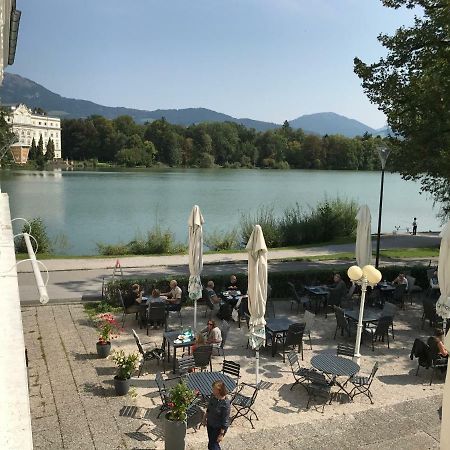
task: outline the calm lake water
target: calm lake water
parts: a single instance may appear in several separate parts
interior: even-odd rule
[[[126,242],[132,239],[139,233],[143,234],[157,223],[164,228],[169,227],[175,234],[178,241],[187,243],[187,221],[192,205],[199,204],[205,219],[204,231],[228,230],[238,225],[241,213],[254,212],[261,206],[272,206],[280,215],[286,207],[293,206],[297,202],[302,206],[314,205],[326,196],[353,199],[360,203],[368,203],[372,214],[372,230],[376,231],[380,183],[380,172],[319,171],[229,170],[188,169],[184,170],[160,170],[108,172],[97,171],[74,172],[0,171],[1,190],[9,194],[12,216],[31,218],[39,216],[44,219],[51,237],[66,235],[69,244],[64,253],[75,255],[96,254],[96,242],[111,243]],[[402,180],[399,175],[386,173],[385,181],[382,230],[390,233],[397,224],[402,228],[410,227],[413,217],[418,217],[418,230],[440,230],[431,199],[424,195],[419,195],[419,184]]]

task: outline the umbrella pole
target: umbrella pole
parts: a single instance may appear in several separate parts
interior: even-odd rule
[[[365,277],[361,285],[362,290],[360,302],[359,316],[358,318],[357,331],[355,345],[355,352],[353,360],[360,366],[360,357],[361,359],[360,348],[361,338],[363,327],[362,318],[363,320],[365,300],[367,285],[367,281]]]
[[[196,331],[197,325],[197,299],[195,299],[194,302],[194,326],[193,326],[195,333],[197,330]]]
[[[258,387],[259,381],[259,350],[256,350],[256,384]]]

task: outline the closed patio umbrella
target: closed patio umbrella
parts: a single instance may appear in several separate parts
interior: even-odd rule
[[[440,233],[441,241],[438,266],[438,280],[441,294],[436,306],[436,313],[443,318],[445,323],[446,319],[450,318],[450,233],[450,222],[448,222]],[[450,382],[447,369],[442,406],[441,434],[440,435],[440,448],[445,449],[450,448]],[[445,336],[445,347],[450,350],[450,332]]]
[[[268,278],[267,271],[267,248],[261,227],[260,225],[255,225],[246,247],[248,254],[248,306],[250,314],[249,328],[250,332],[249,341],[252,348],[256,350],[256,384],[259,385],[259,350],[261,346],[265,341],[265,326],[266,322],[264,316],[266,307]]]
[[[203,266],[203,232],[202,227],[204,220],[199,207],[195,204],[188,219],[189,245],[189,269],[190,273],[188,289],[190,299],[194,300],[194,330],[196,330],[197,322],[197,301],[202,295],[202,286],[200,277]]]
[[[357,264],[361,268],[371,263],[372,259],[372,252],[371,229],[371,216],[369,208],[367,205],[362,205],[359,209],[356,217],[357,221],[357,231],[356,238],[355,253]]]

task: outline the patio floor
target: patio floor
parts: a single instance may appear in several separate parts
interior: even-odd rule
[[[256,411],[260,419],[252,430],[248,421],[240,418],[232,424],[223,444],[224,449],[259,448],[377,448],[388,443],[399,448],[438,448],[440,419],[438,414],[443,390],[443,377],[439,374],[429,387],[430,372],[422,368],[415,377],[417,363],[408,357],[415,337],[427,338],[432,332],[427,323],[421,331],[421,306],[418,298],[416,303],[399,312],[395,320],[395,341],[391,341],[390,350],[384,342],[377,342],[374,353],[366,343],[362,345],[361,372],[369,373],[376,360],[381,365],[372,387],[375,405],[363,396],[358,396],[352,403],[336,401],[326,406],[323,414],[312,408],[306,410],[307,397],[302,386],[290,391],[293,379],[288,362],[284,365],[280,353],[273,358],[268,351],[261,351],[260,372],[264,383],[256,402]],[[23,324],[29,359],[29,378],[34,446],[38,449],[79,449],[164,448],[162,418],[157,419],[160,401],[154,378],[156,371],[161,369],[153,361],[146,364],[144,376],[132,380],[131,396],[116,397],[113,386],[114,364],[109,360],[98,359],[95,349],[96,333],[81,304],[52,306],[22,307]],[[232,324],[225,349],[226,357],[241,364],[241,381],[255,383],[254,352],[247,349],[246,327],[244,322],[241,329]],[[305,341],[305,366],[315,353],[326,350],[334,351],[338,342],[353,342],[339,335],[333,340],[336,321],[332,313],[326,318],[322,315],[316,316],[312,337],[313,351]],[[151,330],[148,339],[130,314],[126,321],[126,332],[113,342],[113,348],[137,349],[130,332],[133,326],[143,341],[162,342],[162,330]],[[207,448],[206,432],[203,427],[196,431],[190,426],[187,436],[187,449]],[[276,315],[297,318],[290,311],[288,301],[276,301]],[[184,308],[183,324],[192,324],[193,308]],[[138,407],[133,417],[120,416],[123,406]],[[222,357],[213,358],[213,370],[221,370]],[[179,327],[178,319],[172,315],[169,325],[172,329]],[[200,325],[207,324],[199,308]],[[149,421],[141,418],[149,410]]]

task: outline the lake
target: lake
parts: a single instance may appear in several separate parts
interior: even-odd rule
[[[12,217],[41,217],[46,224],[50,237],[65,235],[70,243],[65,253],[73,255],[88,255],[96,253],[96,242],[110,243],[129,242],[139,233],[143,234],[156,224],[173,231],[178,241],[187,243],[187,221],[192,206],[198,203],[205,219],[204,231],[228,230],[238,225],[241,213],[254,212],[261,206],[272,206],[277,214],[281,214],[286,207],[294,206],[297,201],[301,206],[315,205],[320,200],[337,196],[368,204],[372,215],[372,230],[376,232],[381,172],[321,171],[291,170],[285,171],[266,170],[198,169],[169,169],[165,170],[121,171],[0,171],[1,190],[9,194]],[[399,175],[386,173],[385,178],[382,231],[392,232],[395,226],[399,226],[404,230],[410,226],[414,216],[418,218],[418,230],[440,230],[440,225],[431,198],[419,194],[419,183],[402,180]]]

